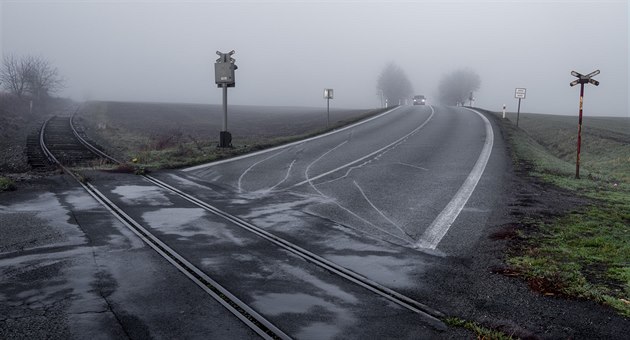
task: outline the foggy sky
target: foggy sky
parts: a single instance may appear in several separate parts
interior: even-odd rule
[[[221,103],[221,92],[214,84],[215,51],[236,51],[236,87],[229,91],[229,103],[248,105],[323,106],[322,89],[331,87],[336,91],[330,107],[364,108],[379,106],[375,81],[387,62],[394,62],[406,72],[417,94],[426,94],[430,103],[435,103],[436,89],[442,76],[459,68],[470,68],[481,76],[481,89],[475,94],[477,106],[498,110],[506,103],[509,110],[516,110],[515,87],[527,87],[527,97],[522,103],[522,112],[577,114],[579,89],[568,85],[573,80],[571,69],[585,74],[600,68],[599,87],[588,85],[583,108],[587,115],[629,115],[628,1],[370,1],[228,1],[159,1],[22,1],[0,0],[1,54],[40,55],[50,60],[67,80],[67,88],[60,94],[79,100],[93,99],[112,100],[208,103]]]

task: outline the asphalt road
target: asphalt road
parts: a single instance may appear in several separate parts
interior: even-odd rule
[[[0,339],[75,339],[218,338],[255,338],[255,334],[219,304],[147,246],[68,176],[56,176],[31,183],[35,189],[4,193],[0,197],[0,225],[2,229],[0,240]]]
[[[187,169],[156,172],[152,175],[219,208],[396,291],[452,316],[462,317],[519,336],[579,337],[584,334],[612,338],[626,333],[627,321],[597,303],[547,298],[529,290],[522,281],[493,273],[492,266],[502,265],[502,243],[488,237],[509,219],[507,208],[516,184],[497,121],[465,108],[418,106],[398,108],[374,118],[323,136],[234,159]],[[34,189],[0,194],[0,338],[256,338],[255,334],[140,240],[67,176],[54,176],[32,184]],[[437,324],[318,267],[158,187],[141,176],[96,171],[84,173],[108,198],[184,257],[291,336],[302,339],[347,338],[463,338],[472,334],[458,327],[441,330]]]
[[[465,109],[421,107],[402,107],[360,124],[317,138],[263,153],[190,171],[168,171],[154,174],[164,180],[386,286],[411,296],[442,251],[421,243],[426,230],[464,185],[487,146],[486,126],[481,116]],[[115,220],[86,193],[67,182],[68,178],[56,178],[39,191],[12,193],[2,196],[3,224],[28,225],[10,233],[14,239],[3,239],[2,265],[4,318],[0,320],[0,332],[8,337],[91,337],[97,334],[107,337],[194,337],[203,334],[218,338],[251,338],[253,334]],[[459,331],[445,333],[432,320],[394,305],[383,298],[315,266],[208,213],[134,175],[97,172],[87,172],[90,182],[167,244],[290,335],[299,338],[363,338],[367,337],[426,338],[451,336]],[[34,221],[22,223],[22,215]]]
[[[294,204],[298,201],[309,201],[300,205],[300,211],[332,222],[328,226],[336,225],[373,238],[427,252],[441,251],[454,252],[465,250],[490,212],[500,185],[492,175],[501,169],[505,159],[501,151],[493,159],[494,129],[484,116],[464,108],[420,106],[398,108],[376,119],[330,135],[236,160],[185,169],[184,172],[217,187],[241,206],[236,210],[242,214],[245,209],[261,211],[265,205]],[[488,162],[491,168],[484,178]],[[478,183],[480,188],[475,196]]]

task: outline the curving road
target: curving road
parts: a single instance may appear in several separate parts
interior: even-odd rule
[[[184,172],[214,186],[233,201],[225,200],[224,208],[252,217],[252,211],[284,205],[287,210],[298,210],[321,219],[318,228],[339,227],[394,244],[430,252],[435,250],[466,248],[466,239],[450,239],[451,229],[458,229],[458,233],[467,236],[480,226],[470,226],[471,219],[481,221],[490,213],[491,207],[467,204],[480,182],[496,187],[494,183],[483,176],[491,158],[494,144],[494,130],[488,120],[482,114],[465,108],[422,106],[397,108],[366,122],[324,136],[232,160],[187,168]],[[475,196],[475,202],[493,202],[493,189],[481,188],[482,197]]]

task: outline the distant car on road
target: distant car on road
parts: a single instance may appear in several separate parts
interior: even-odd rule
[[[413,97],[413,105],[424,105],[426,104],[426,100],[425,96],[421,95],[417,95]]]

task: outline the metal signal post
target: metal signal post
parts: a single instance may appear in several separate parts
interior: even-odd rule
[[[235,87],[235,76],[234,71],[239,68],[235,64],[235,59],[231,57],[235,52],[234,49],[228,53],[222,53],[218,51],[216,52],[219,57],[215,63],[215,82],[219,88],[223,88],[223,122],[222,129],[220,133],[219,147],[224,148],[232,146],[231,142],[232,138],[230,133],[227,130],[227,91],[228,87]]]
[[[328,100],[327,101],[327,128],[329,128],[330,124],[330,99],[333,99],[333,89],[329,89],[328,88],[324,89],[324,99]]]
[[[525,99],[526,97],[526,88],[516,88],[515,91],[515,98],[519,99],[518,100],[517,119],[516,124],[517,128],[519,124],[520,113],[521,99]]]
[[[580,154],[581,150],[581,136],[583,116],[583,105],[584,89],[584,85],[588,83],[598,86],[599,82],[596,80],[592,79],[592,77],[600,73],[600,70],[596,70],[586,75],[583,75],[575,71],[571,71],[571,75],[579,78],[570,83],[570,86],[581,85],[580,91],[579,112],[578,129],[577,146],[576,169],[576,173],[575,178],[579,179]]]

